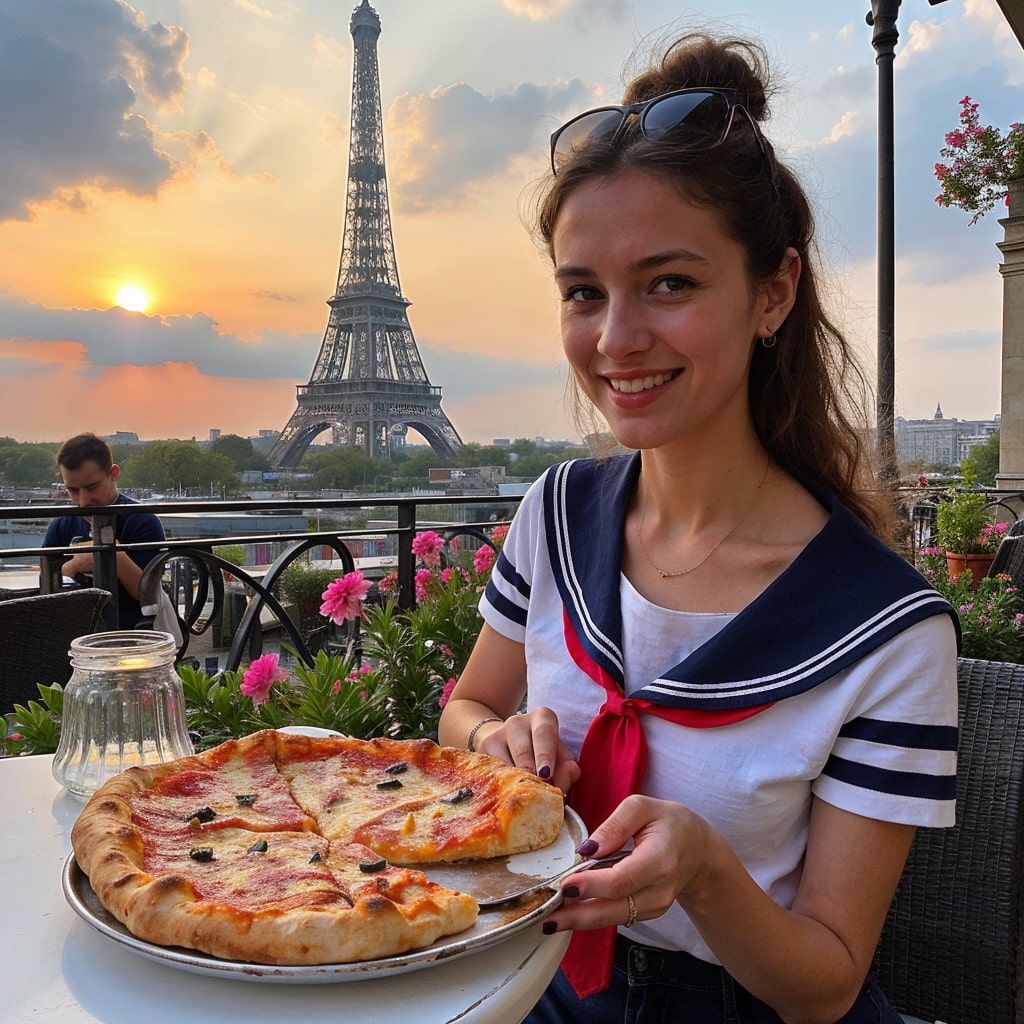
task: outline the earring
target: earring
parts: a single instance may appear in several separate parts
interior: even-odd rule
[[[768,336],[761,339],[761,344],[763,348],[770,349],[775,347],[777,340],[775,333],[773,332]]]

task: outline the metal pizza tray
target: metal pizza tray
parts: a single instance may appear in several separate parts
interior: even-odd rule
[[[422,969],[432,964],[472,955],[503,941],[546,918],[558,907],[562,898],[559,889],[538,892],[520,902],[481,912],[475,924],[464,932],[441,939],[427,947],[397,956],[353,963],[300,966],[267,965],[221,959],[195,950],[163,946],[138,939],[103,907],[72,853],[66,860],[62,872],[62,888],[69,905],[80,918],[105,937],[150,960],[190,972],[234,979],[273,983],[318,984],[367,980]],[[546,876],[573,865],[576,847],[586,838],[586,829],[578,815],[567,807],[564,826],[553,844],[543,849],[505,858],[423,868],[430,879],[463,892],[485,894],[519,876]]]

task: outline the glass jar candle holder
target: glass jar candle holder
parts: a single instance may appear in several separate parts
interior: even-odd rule
[[[109,778],[134,765],[163,762],[192,754],[194,749],[187,730],[183,689],[174,666],[176,647],[172,636],[163,632],[138,630],[100,633],[84,636],[72,641],[70,653],[73,673],[64,693],[60,742],[52,764],[54,778],[77,798],[87,798]]]

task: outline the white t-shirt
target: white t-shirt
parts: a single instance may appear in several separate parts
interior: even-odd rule
[[[955,635],[948,617],[939,614],[912,625],[824,683],[785,699],[742,721],[711,728],[691,728],[650,715],[640,715],[648,747],[648,766],[642,792],[686,805],[721,832],[762,889],[782,906],[790,906],[797,888],[807,837],[812,795],[853,813],[888,821],[932,826],[949,825],[955,820],[952,800],[923,796],[907,780],[955,777],[955,750],[902,745],[899,738],[956,725]],[[502,550],[515,572],[495,575],[480,605],[485,620],[501,634],[524,644],[528,669],[528,708],[547,706],[557,712],[563,741],[578,756],[589,725],[604,702],[604,690],[574,664],[565,647],[562,606],[545,545],[540,485],[526,495]],[[622,641],[627,696],[680,662],[734,618],[729,614],[703,614],[665,609],[647,602],[621,575]],[[664,948],[683,949],[705,960],[716,960],[685,913],[676,904],[661,918],[637,923],[629,937]],[[526,612],[509,615],[507,602]]]

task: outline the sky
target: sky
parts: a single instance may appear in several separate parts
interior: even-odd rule
[[[57,0],[0,0],[0,437],[53,442],[83,430],[136,432],[143,440],[280,430],[295,408],[295,386],[309,382],[338,274],[347,168],[352,62],[349,20],[358,0]],[[619,100],[627,60],[650,38],[697,25],[755,37],[767,46],[779,88],[766,134],[804,180],[816,207],[833,311],[873,374],[876,343],[876,69],[865,0],[712,0],[695,15],[675,0],[370,0],[383,23],[378,52],[391,214],[402,294],[427,373],[462,440],[486,443],[497,437],[577,438],[564,403],[565,380],[549,266],[532,241],[523,216],[532,187],[547,169],[547,136],[582,109]],[[988,419],[998,414],[1002,300],[999,210],[970,227],[967,213],[936,206],[933,168],[965,94],[980,102],[982,121],[1003,128],[1024,118],[1024,52],[993,0],[902,0],[895,65],[896,299],[896,415],[930,418],[939,402],[947,418]]]

